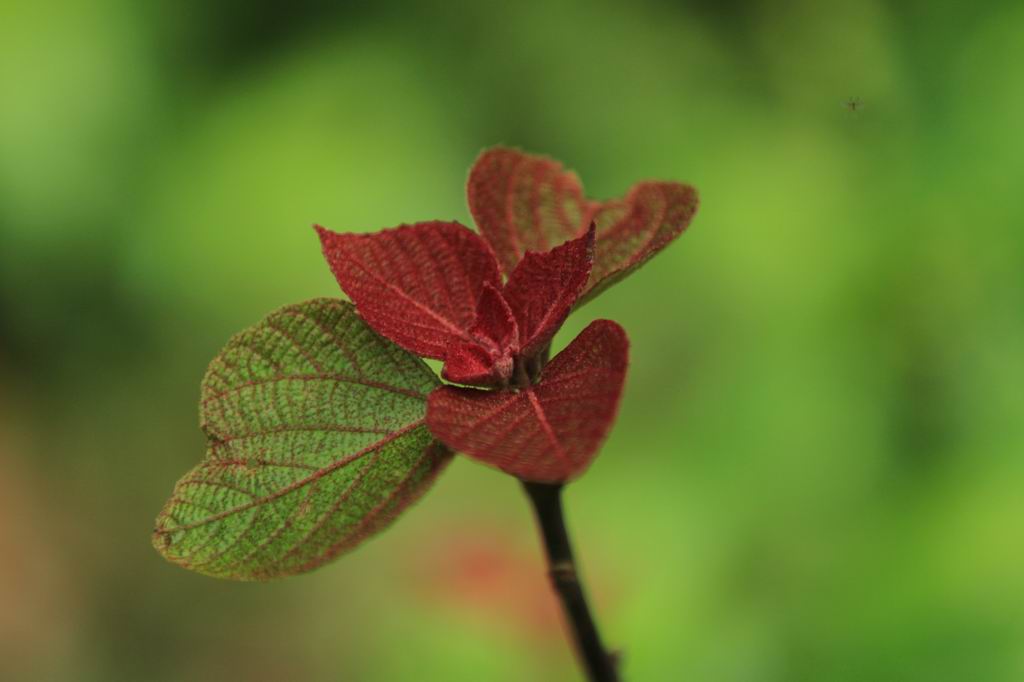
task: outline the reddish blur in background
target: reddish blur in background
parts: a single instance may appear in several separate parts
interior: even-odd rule
[[[863,0],[842,5],[584,0],[557,3],[278,3],[100,0],[0,3],[0,679],[7,681],[444,680],[557,682],[577,676],[547,585],[529,510],[514,480],[459,457],[426,498],[379,538],[313,574],[268,584],[235,584],[194,575],[163,561],[149,545],[152,522],[175,482],[204,452],[196,415],[199,382],[207,363],[230,335],[284,304],[339,292],[319,252],[313,221],[340,231],[373,230],[419,219],[469,219],[463,191],[466,172],[481,148],[503,142],[560,158],[580,173],[593,197],[610,198],[643,177],[690,181],[701,190],[703,205],[689,232],[639,272],[577,313],[556,342],[562,345],[596,316],[617,319],[631,333],[633,358],[620,419],[594,467],[567,492],[569,519],[600,621],[632,681],[1010,682],[1024,679],[1024,366],[1024,87],[1024,5],[1006,0],[960,6]]]

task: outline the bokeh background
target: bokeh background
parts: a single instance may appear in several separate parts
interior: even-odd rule
[[[204,367],[230,335],[282,304],[339,293],[321,257],[312,222],[349,232],[432,218],[470,220],[463,193],[466,171],[482,147],[505,142],[561,159],[580,173],[592,197],[610,198],[641,177],[686,180],[699,187],[703,204],[690,230],[666,252],[574,316],[556,343],[563,345],[593,317],[613,317],[629,330],[634,355],[620,418],[596,465],[567,493],[571,526],[607,641],[622,649],[626,677],[638,681],[1002,682],[1024,679],[1024,118],[1024,7],[1019,3],[749,3],[585,0],[476,3],[206,2],[202,0],[4,0],[0,5],[0,679],[15,681],[439,680],[560,682],[577,676],[546,582],[528,507],[512,479],[459,457],[423,501],[382,536],[313,574],[268,584],[235,584],[194,575],[164,562],[150,546],[151,522],[177,479],[203,455],[195,404]]]

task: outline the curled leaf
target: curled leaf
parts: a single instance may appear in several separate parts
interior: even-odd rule
[[[582,305],[644,264],[683,232],[689,224],[698,207],[698,196],[694,188],[686,184],[671,182],[642,182],[633,186],[625,198],[602,204],[592,218],[597,224],[597,239],[595,247],[594,264],[589,281],[577,304]]]
[[[624,382],[628,359],[628,340],[622,328],[611,320],[597,320],[590,325],[565,349],[546,366],[538,383],[521,390],[483,391],[469,388],[444,386],[431,393],[428,403],[427,422],[433,434],[449,447],[525,480],[540,482],[564,482],[583,473],[596,454],[614,419]]]
[[[324,254],[340,286],[358,308],[359,313],[374,330],[406,349],[421,356],[443,360],[450,344],[457,341],[472,341],[470,330],[475,320],[477,303],[485,283],[501,288],[501,279],[497,261],[488,244],[475,233],[457,222],[433,221],[413,224],[369,234],[336,233],[317,226]]]
[[[439,382],[422,361],[374,333],[346,301],[320,299],[279,309],[253,327],[235,336],[212,362],[202,382],[201,426],[209,441],[205,460],[181,478],[157,519],[152,543],[168,560],[207,575],[244,580],[283,577],[315,568],[380,530],[423,493],[451,456],[431,435],[425,425],[426,396]]]
[[[514,355],[518,352],[518,329],[515,316],[499,290],[486,282],[478,303],[476,322],[471,330],[473,341],[457,341],[449,347],[442,372],[442,378],[457,383],[482,386],[491,386],[505,384],[513,372]]]
[[[586,199],[579,179],[555,160],[497,146],[482,153],[470,171],[467,192],[471,212],[481,232],[493,248],[505,272],[510,274],[528,250],[545,251],[582,235],[593,220],[597,228],[593,269],[577,304],[581,305],[644,264],[686,229],[698,207],[698,195],[692,186],[675,182],[642,182],[633,186],[624,198],[603,202]]]

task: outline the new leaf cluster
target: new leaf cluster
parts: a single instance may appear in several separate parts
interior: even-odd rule
[[[181,479],[157,520],[153,545],[170,561],[209,575],[247,580],[286,576],[319,566],[387,525],[406,506],[421,495],[456,451],[530,482],[563,483],[580,475],[594,458],[614,419],[628,366],[628,340],[621,326],[609,320],[595,320],[549,363],[550,343],[570,312],[646,262],[686,228],[698,206],[694,188],[675,182],[638,182],[623,198],[602,202],[586,199],[579,179],[554,160],[506,148],[493,148],[481,154],[469,174],[468,202],[480,234],[456,222],[426,221],[369,234],[339,234],[317,225],[325,257],[351,303],[323,298],[282,309],[232,339],[210,366],[202,384],[201,426],[208,438],[207,458]],[[442,360],[444,386],[418,356]]]

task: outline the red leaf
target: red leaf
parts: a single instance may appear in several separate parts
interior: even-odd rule
[[[506,273],[511,273],[527,251],[544,252],[580,234],[589,221],[591,208],[583,196],[582,186],[576,174],[564,170],[560,163],[549,158],[526,154],[514,149],[498,147],[486,151],[478,158],[470,172],[467,188],[469,208],[481,232],[493,247]]]
[[[368,234],[339,234],[316,225],[326,258],[341,287],[357,307],[358,312],[374,330],[406,349],[421,356],[444,359],[449,346],[458,341],[472,341],[470,330],[475,321],[477,302],[486,283],[500,288],[501,280],[496,259],[488,244],[471,230],[456,222],[431,221]]]
[[[499,363],[488,349],[479,344],[470,342],[456,342],[448,351],[442,371],[442,377],[446,380],[454,383],[478,386],[490,386],[499,385],[511,375],[513,367],[511,357],[507,363]]]
[[[505,272],[511,272],[527,250],[544,251],[582,234],[593,219],[598,224],[593,271],[577,305],[584,303],[643,264],[685,230],[698,207],[697,193],[691,186],[673,182],[645,182],[634,185],[624,198],[603,202],[590,201],[584,197],[581,183],[575,174],[565,170],[558,161],[499,146],[483,152],[471,170],[467,190],[471,212],[481,232],[494,248]]]
[[[603,203],[594,217],[598,230],[593,269],[588,284],[580,298],[579,305],[589,300],[642,265],[682,233],[690,223],[699,203],[695,188],[685,184],[672,182],[642,182],[633,186],[624,199]]]
[[[442,372],[443,379],[457,383],[484,386],[500,385],[507,382],[513,371],[513,356],[518,350],[518,329],[515,316],[499,290],[489,283],[485,283],[477,308],[476,321],[471,331],[474,341],[457,341],[449,347]]]
[[[622,328],[611,320],[597,320],[590,325],[545,368],[538,384],[522,390],[489,391],[447,386],[434,390],[428,400],[427,424],[433,434],[450,447],[525,480],[544,482],[563,482],[582,473],[596,454],[614,419],[626,373],[628,354],[628,340]]]
[[[515,314],[506,298],[500,290],[488,283],[484,287],[478,302],[476,320],[473,330],[474,335],[478,338],[485,339],[500,349],[511,349],[518,350],[518,341],[520,334]]]
[[[513,271],[504,290],[504,295],[518,323],[521,353],[528,357],[547,345],[565,320],[589,277],[593,260],[595,231],[593,225],[582,237],[568,242],[545,253],[528,252]]]

